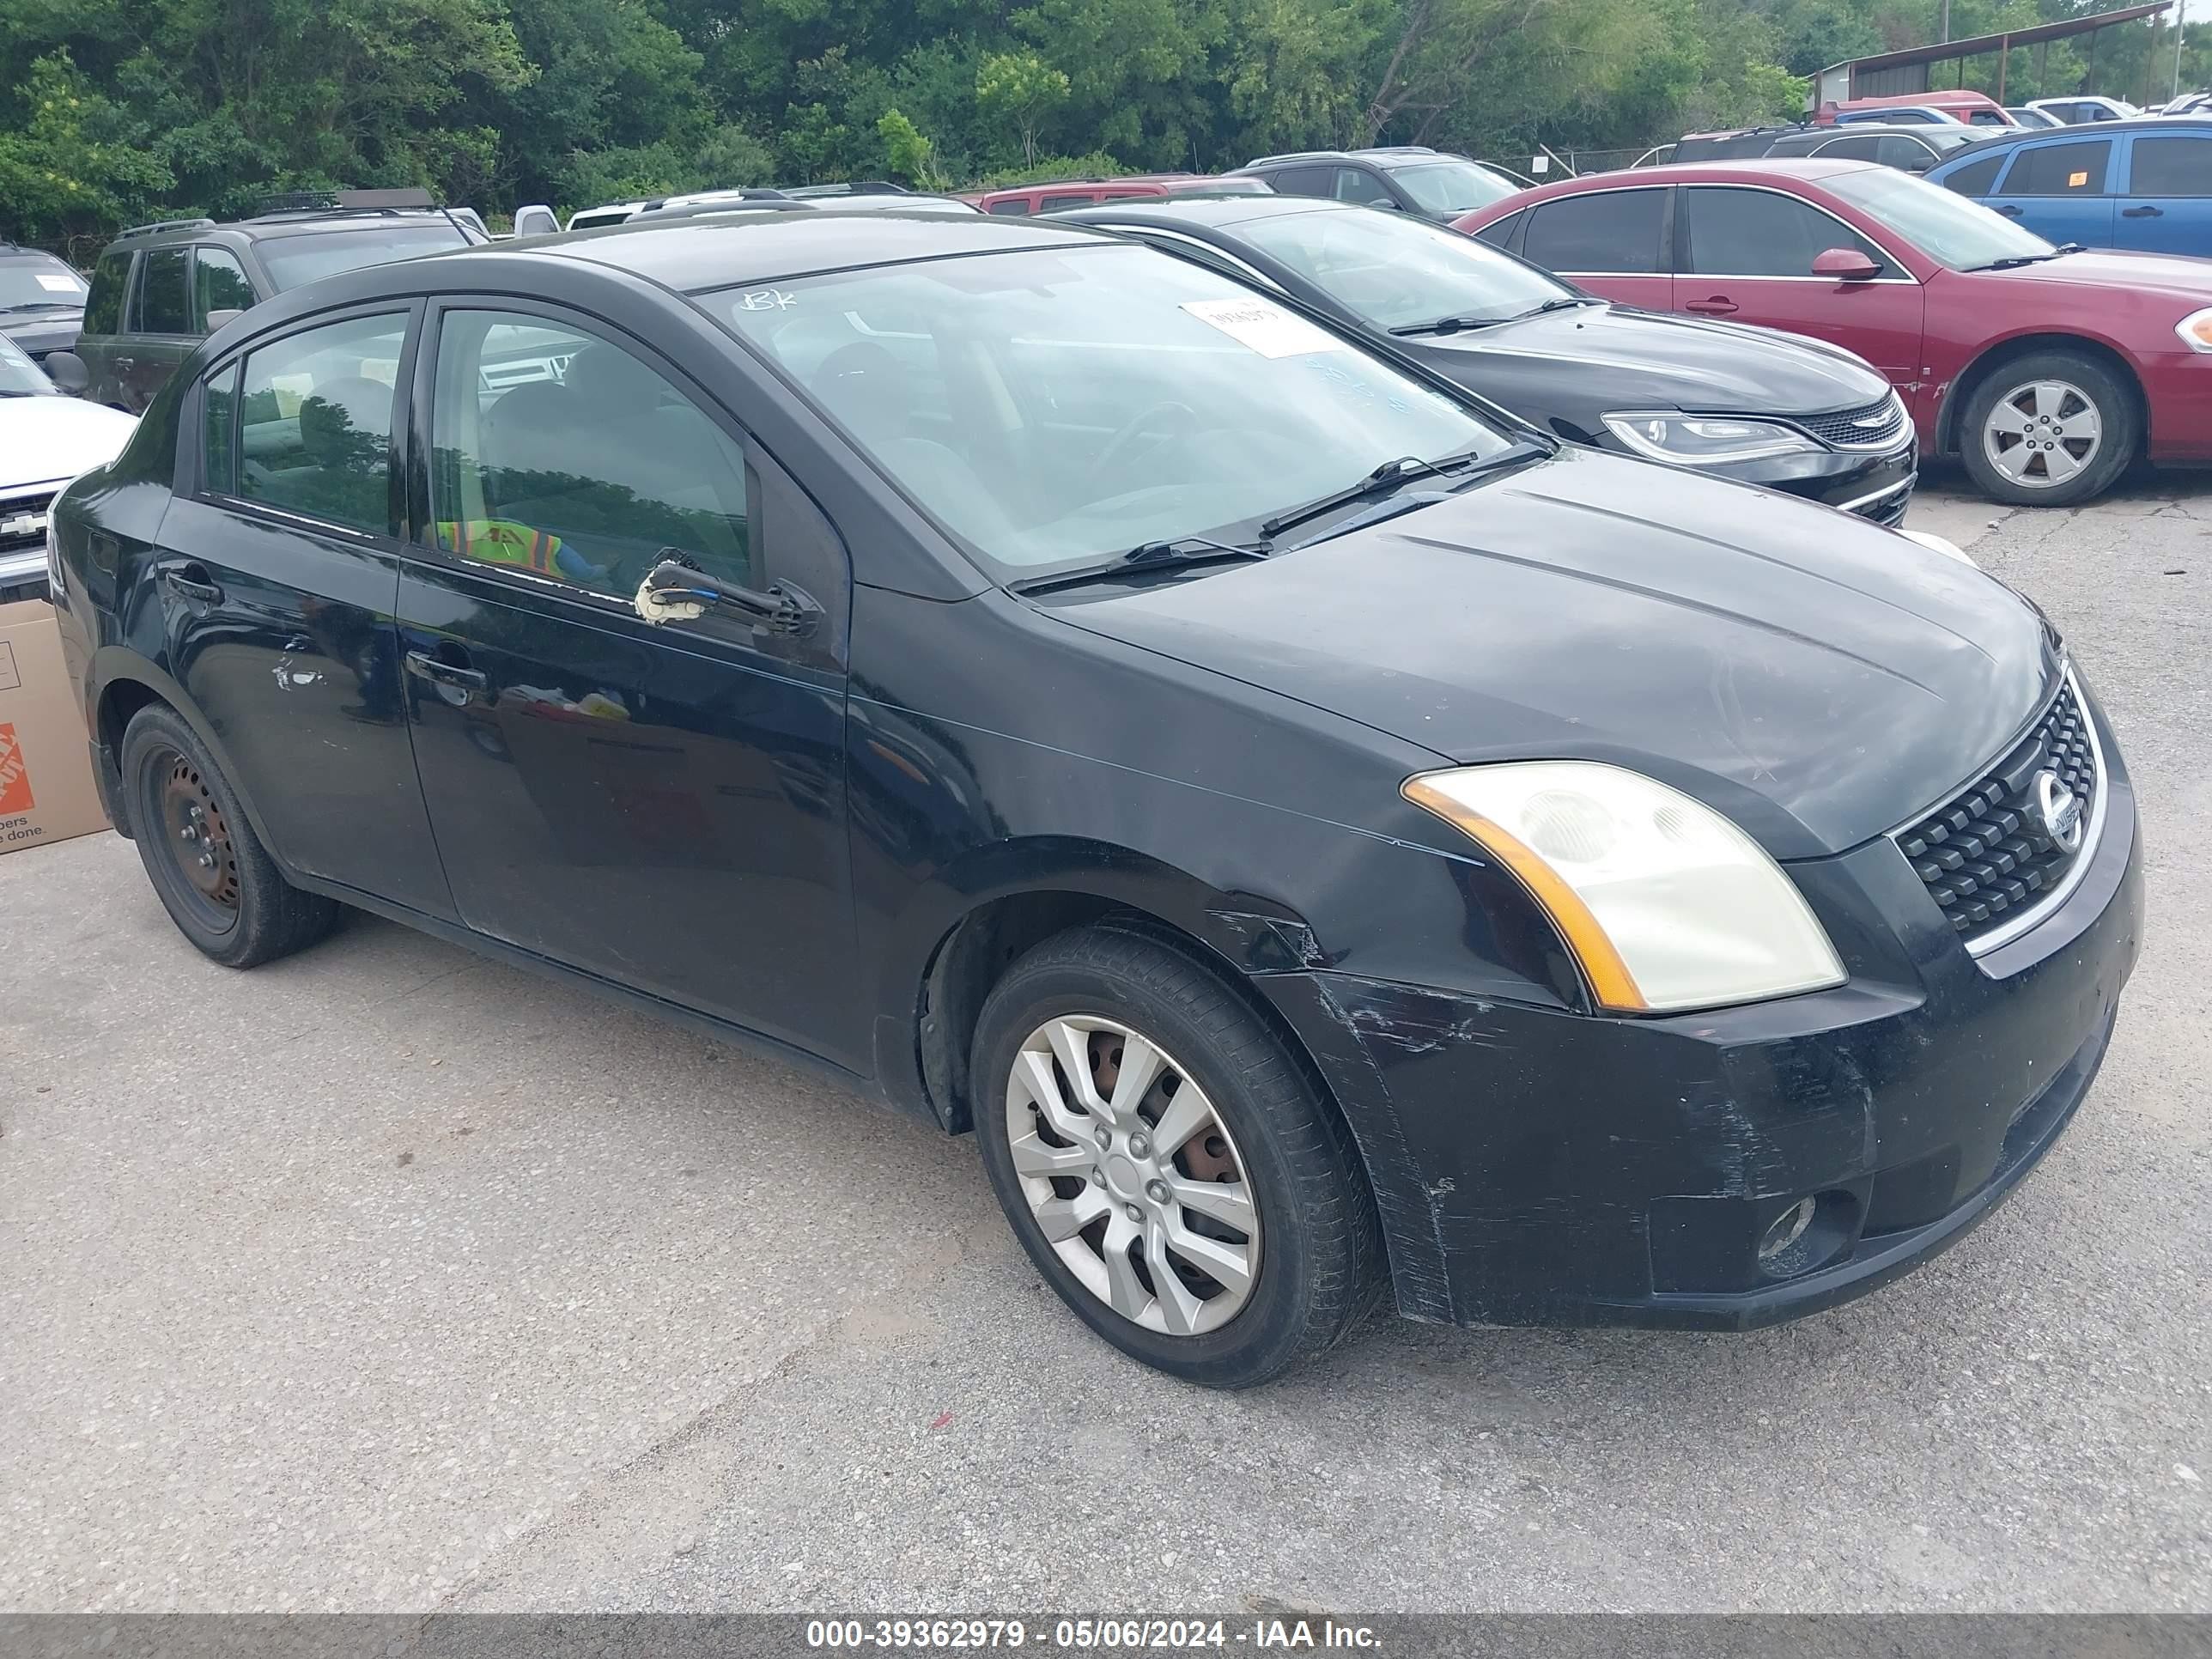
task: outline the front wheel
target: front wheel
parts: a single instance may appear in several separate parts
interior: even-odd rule
[[[1164,1371],[1208,1386],[1237,1389],[1266,1382],[1327,1351],[1358,1322],[1382,1283],[1382,1246],[1374,1207],[1348,1131],[1277,1036],[1219,980],[1168,946],[1139,934],[1099,927],[1059,935],[1018,960],[994,990],[980,1018],[974,1051],[976,1134],[994,1192],[1038,1270],[1080,1318],[1123,1352]]]
[[[1983,379],[1968,400],[1960,428],[1961,460],[1976,483],[1990,498],[2012,505],[2060,507],[2079,504],[2102,494],[2114,483],[2136,453],[2139,435],[2135,398],[2110,369],[2087,355],[2063,350],[2029,355],[2002,365]]]

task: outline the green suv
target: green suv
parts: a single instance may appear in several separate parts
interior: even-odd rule
[[[75,355],[82,362],[82,397],[136,414],[142,411],[201,339],[237,314],[274,295],[342,271],[486,240],[468,217],[436,208],[422,190],[326,192],[252,218],[226,224],[205,218],[168,221],[125,230],[111,242],[96,266]],[[54,379],[70,390],[79,390],[74,365],[62,364]]]

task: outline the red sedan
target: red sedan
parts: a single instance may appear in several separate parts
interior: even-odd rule
[[[1954,453],[1991,498],[2019,505],[2070,506],[2104,492],[2138,454],[2161,464],[2212,461],[2212,260],[2059,248],[1976,203],[1894,168],[1856,162],[1798,159],[1682,166],[1576,178],[1515,196],[1460,218],[1455,225],[1615,301],[1773,327],[1826,340],[1865,358],[1891,379],[1913,413],[1924,456]]]

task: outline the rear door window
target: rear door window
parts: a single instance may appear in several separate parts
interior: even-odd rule
[[[151,251],[143,257],[137,313],[131,332],[150,334],[185,334],[191,331],[186,281],[188,250],[181,248]]]
[[[391,447],[397,377],[408,320],[404,313],[347,319],[303,331],[257,349],[245,359],[240,399],[238,495],[242,498],[372,534],[391,533]]]
[[[1882,136],[1876,143],[1874,158],[1877,162],[1907,171],[1923,171],[1933,163],[1934,153],[1926,143],[1908,135],[1893,134]]]
[[[990,214],[1003,216],[1026,216],[1030,211],[1030,204],[1026,198],[1014,198],[990,203],[988,210]]]
[[[1879,148],[1883,140],[1881,135],[1860,134],[1831,142],[1821,146],[1816,153],[1823,158],[1872,161],[1879,160]]]
[[[1546,202],[1533,210],[1523,252],[1529,260],[1556,271],[1605,274],[1654,274],[1661,272],[1661,236],[1667,191],[1658,188],[1593,191]]]
[[[1091,205],[1094,198],[1087,193],[1060,193],[1045,196],[1042,199],[1040,210],[1048,213]]]
[[[1336,169],[1324,166],[1302,166],[1279,169],[1267,175],[1268,181],[1277,192],[1313,197],[1327,197],[1332,193]]]
[[[208,491],[220,495],[236,494],[235,440],[240,365],[233,362],[208,381],[203,393],[204,484]]]
[[[2212,136],[2174,135],[2148,135],[2138,133],[2133,141],[2128,193],[2139,196],[2196,198],[2212,196]]]
[[[2114,142],[2108,137],[2023,148],[2018,149],[1999,193],[2008,196],[2092,196],[2103,194]]]

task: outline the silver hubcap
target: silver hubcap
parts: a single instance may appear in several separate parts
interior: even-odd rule
[[[1077,1015],[1054,1020],[1033,1031],[1022,1046],[1009,1078],[1004,1125],[1023,1192],[1047,1241],[1087,1290],[1123,1316],[1149,1329],[1182,1336],[1213,1330],[1234,1316],[1249,1298],[1259,1268],[1260,1226],[1241,1154],[1211,1102],[1182,1067],[1155,1044],[1127,1027],[1101,1018]]]
[[[2027,488],[2049,488],[2069,482],[2093,462],[2102,445],[2101,419],[2095,405],[2078,387],[2063,381],[2039,380],[2021,385],[1995,405],[1985,424],[1983,440],[1988,460],[2006,479]]]

